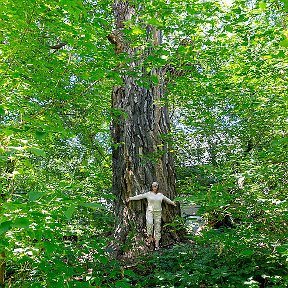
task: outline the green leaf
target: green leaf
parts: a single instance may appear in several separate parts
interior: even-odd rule
[[[254,251],[249,249],[242,251],[241,254],[247,256],[251,256],[253,253],[254,255]]]
[[[267,6],[268,5],[264,2],[263,1],[259,2],[259,7],[261,10],[265,10]]]
[[[284,58],[285,57],[285,53],[282,49],[282,51],[280,51],[273,57],[276,58]]]
[[[46,155],[45,151],[41,149],[35,147],[31,147],[26,149],[31,152],[37,156],[40,156],[45,157]]]
[[[159,85],[159,79],[157,75],[152,75],[151,78],[152,83],[157,85],[158,83]]]
[[[12,129],[6,128],[2,130],[3,132],[6,136],[9,136],[13,135],[14,131],[13,133]]]
[[[288,244],[284,244],[284,245],[277,247],[277,249],[276,249],[278,253],[286,255],[288,255]]]
[[[124,273],[126,275],[129,277],[137,277],[137,274],[132,270],[125,270]]]
[[[102,255],[97,256],[99,255],[95,256],[96,259],[102,264],[106,265],[109,261],[107,257]]]
[[[0,115],[5,115],[5,111],[4,108],[0,107]]]
[[[280,42],[279,43],[280,46],[287,48],[288,46],[288,38],[285,39]]]
[[[233,31],[233,27],[230,25],[226,25],[225,28],[225,30],[232,33]]]
[[[44,243],[43,241],[43,246],[47,253],[50,254],[55,253],[56,250],[57,252],[58,246],[52,242],[46,241]]]
[[[6,232],[11,229],[11,223],[13,222],[9,221],[4,221],[6,222],[2,222],[0,225],[0,235]]]
[[[35,135],[38,140],[42,140],[46,135],[47,133],[43,131],[37,131],[36,130]]]
[[[160,19],[152,18],[150,19],[149,19],[148,23],[153,26],[160,27],[163,25],[162,21]]]
[[[25,228],[25,229],[29,228],[30,222],[28,218],[22,217],[21,217],[17,218],[17,219],[13,221],[13,227],[18,228]]]
[[[116,282],[115,285],[116,288],[131,288],[131,285],[124,280],[120,280]]]
[[[131,33],[133,35],[141,35],[145,33],[145,29],[144,31],[141,27],[138,26],[136,26],[132,28]]]
[[[33,201],[32,202],[37,200],[42,197],[45,193],[46,192],[38,192],[30,191],[32,192],[28,192],[29,200],[29,201]]]
[[[77,206],[74,204],[70,206],[64,213],[64,214],[69,221],[72,217],[75,211]]]

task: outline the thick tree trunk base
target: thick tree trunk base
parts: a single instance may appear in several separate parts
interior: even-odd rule
[[[117,223],[118,226],[115,231],[114,238],[108,246],[107,250],[111,257],[121,260],[134,259],[152,252],[155,250],[155,244],[153,240],[150,244],[148,240],[149,238],[146,231],[145,213],[141,215],[141,211],[136,211],[125,206],[121,214],[123,220],[121,223]],[[187,233],[184,225],[169,222],[175,218],[175,215],[179,215],[180,209],[179,205],[175,208],[167,207],[170,205],[164,204],[163,206],[163,210],[167,210],[162,217],[162,230],[160,244],[160,249],[169,248],[177,243],[186,242],[188,241],[185,237]],[[142,218],[144,221],[136,221],[134,220]]]
[[[126,266],[135,264],[136,260],[140,258],[148,255],[152,253],[162,253],[168,249],[172,249],[175,244],[185,243],[194,244],[194,242],[186,238],[185,237],[186,233],[184,230],[182,237],[179,237],[179,233],[176,235],[171,235],[167,234],[164,238],[163,244],[160,240],[160,249],[155,251],[155,247],[154,243],[148,244],[147,241],[148,237],[142,237],[138,235],[137,239],[132,243],[130,243],[131,247],[127,249],[123,249],[123,247],[117,245],[115,241],[111,242],[108,248],[110,259],[116,259],[121,262]]]
[[[162,242],[160,240],[160,246],[159,250],[155,250],[155,243],[148,243],[148,237],[143,237],[138,235],[137,239],[133,240],[135,241],[129,244],[130,248],[126,247],[124,242],[124,248],[122,242],[119,246],[119,242],[114,241],[109,244],[107,251],[109,252],[109,256],[118,260],[123,261],[127,264],[139,257],[144,256],[150,253],[161,251],[172,248],[175,244],[180,243],[186,243],[190,241],[183,237],[180,238],[178,234],[170,235],[172,234],[166,234]]]

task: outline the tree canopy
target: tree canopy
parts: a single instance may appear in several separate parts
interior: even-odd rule
[[[287,79],[287,57],[288,37],[287,22],[288,2],[284,0],[242,1],[166,0],[128,1],[136,12],[121,30],[123,41],[140,53],[133,53],[133,59],[125,52],[116,53],[108,37],[115,28],[112,10],[113,1],[68,0],[46,0],[13,1],[3,0],[0,4],[1,15],[0,26],[0,200],[0,286],[7,287],[284,287],[288,284],[287,273]],[[140,88],[158,84],[160,80],[153,72],[157,68],[165,69],[165,97],[159,105],[168,105],[172,126],[171,132],[164,136],[171,145],[176,164],[176,188],[180,205],[200,205],[198,212],[206,222],[197,236],[187,230],[187,242],[156,253],[141,256],[131,264],[109,258],[109,247],[115,218],[111,210],[116,197],[112,192],[112,143],[110,129],[112,120],[122,112],[111,108],[112,88],[123,84],[121,74],[134,76]],[[162,32],[162,44],[155,46],[152,39],[147,39],[147,27],[154,27]],[[168,229],[180,229],[185,219],[175,219]],[[138,72],[139,66],[147,72],[147,78]],[[140,63],[138,68],[132,65],[136,61]],[[129,250],[129,242],[123,249]]]

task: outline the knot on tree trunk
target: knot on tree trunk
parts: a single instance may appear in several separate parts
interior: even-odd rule
[[[111,43],[115,46],[115,50],[116,54],[117,54],[121,53],[124,49],[125,45],[124,44],[124,40],[122,34],[122,32],[118,29],[113,31],[107,37],[107,38],[110,42]]]

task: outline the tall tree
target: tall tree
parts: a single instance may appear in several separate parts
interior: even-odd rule
[[[115,0],[113,7],[116,28],[108,37],[111,43],[115,45],[115,51],[122,60],[125,56],[126,69],[123,69],[124,63],[120,64],[121,74],[123,85],[114,87],[112,95],[112,104],[113,118],[112,122],[113,158],[113,192],[116,197],[115,208],[117,219],[115,234],[115,238],[121,242],[125,242],[132,228],[131,223],[135,223],[137,240],[144,239],[145,223],[145,204],[141,201],[126,206],[125,201],[128,197],[148,190],[152,181],[158,181],[160,185],[160,192],[172,199],[176,196],[175,183],[175,169],[169,139],[170,123],[167,102],[165,96],[164,70],[160,67],[147,67],[144,63],[146,58],[152,55],[157,46],[161,45],[162,39],[161,32],[152,26],[142,23],[137,16],[137,9],[144,9],[132,5],[129,1]],[[169,222],[176,216],[176,209],[164,205],[162,216],[163,224]],[[177,233],[162,229],[162,244],[168,244],[180,238]],[[130,36],[135,31],[145,35],[145,44],[139,47],[127,36],[127,30]],[[129,25],[135,30],[129,33]]]

